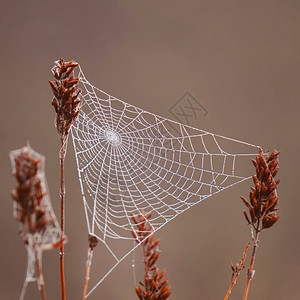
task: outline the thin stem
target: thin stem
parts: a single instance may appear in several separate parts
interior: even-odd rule
[[[63,138],[65,137],[61,137],[61,147],[59,155],[60,161],[60,191],[61,213],[61,227],[62,237],[66,236],[65,235],[65,212],[64,214],[65,206],[65,193],[64,172],[65,150],[65,145],[66,139]],[[64,265],[64,243],[61,243],[60,248],[60,266],[61,288],[61,296],[62,300],[66,300],[65,284]]]
[[[259,149],[259,154],[255,160],[252,160],[256,170],[256,175],[253,176],[254,187],[251,187],[251,191],[249,197],[249,201],[244,197],[240,197],[248,209],[248,213],[243,209],[243,213],[247,221],[251,226],[251,233],[253,241],[253,247],[251,259],[247,274],[247,279],[243,297],[243,300],[247,300],[251,281],[255,273],[254,268],[255,259],[259,241],[259,235],[262,230],[272,227],[280,218],[277,214],[278,209],[277,207],[279,200],[276,190],[277,186],[280,181],[279,179],[275,180],[274,179],[278,171],[278,158],[279,152],[274,151],[265,159],[262,149]]]
[[[235,276],[231,283],[231,284],[224,299],[224,300],[228,300],[229,297],[236,282],[238,276]]]
[[[247,275],[247,279],[246,286],[244,292],[243,300],[247,300],[251,281],[254,275],[254,266],[256,254],[258,248],[258,244],[259,240],[258,241],[260,231],[259,230],[259,223],[257,227],[255,230],[255,237],[253,243],[253,247],[251,259],[250,265],[248,269]]]
[[[228,300],[229,297],[236,282],[241,270],[244,268],[244,264],[246,257],[248,251],[250,247],[250,242],[248,242],[246,246],[246,248],[244,252],[243,253],[243,257],[240,262],[234,270],[232,279],[231,284],[224,299],[224,300]]]
[[[86,266],[86,270],[85,281],[83,295],[83,300],[87,299],[86,298],[87,291],[88,287],[88,283],[90,278],[90,271],[92,260],[93,255],[93,251],[90,247],[88,250],[88,252]]]
[[[149,272],[149,266],[147,258],[148,258],[147,254],[146,243],[142,243],[143,252],[144,262],[144,266],[145,274],[147,274],[148,276]],[[144,242],[146,241],[145,239]]]
[[[42,267],[40,263],[40,258],[36,249],[35,252],[35,257],[36,265],[38,276],[38,285],[41,295],[42,300],[46,300],[45,283],[43,274],[42,269]]]
[[[61,227],[62,237],[64,240],[65,234],[65,194],[64,171],[64,164],[69,131],[72,124],[78,116],[80,110],[79,103],[81,102],[78,98],[80,91],[78,87],[79,78],[75,77],[74,70],[78,65],[77,63],[72,60],[66,63],[64,59],[60,59],[55,62],[54,66],[51,70],[55,78],[55,81],[49,81],[54,97],[51,102],[54,107],[56,115],[55,121],[55,125],[61,141],[61,148],[59,153],[60,165],[60,173],[61,177],[60,182],[61,218]],[[66,300],[64,265],[64,245],[63,242],[60,246],[60,266],[61,288],[61,292],[62,300]]]

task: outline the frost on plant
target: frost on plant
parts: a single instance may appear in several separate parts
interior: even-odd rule
[[[45,299],[44,280],[42,270],[42,251],[58,247],[63,240],[61,235],[61,231],[51,206],[50,200],[46,186],[46,180],[44,172],[44,157],[36,152],[28,145],[20,149],[9,152],[14,176],[17,182],[15,187],[11,194],[13,201],[13,208],[14,218],[20,223],[20,234],[23,240],[28,253],[28,262],[26,276],[20,299],[23,299],[28,283],[32,281],[37,281],[43,299]]]

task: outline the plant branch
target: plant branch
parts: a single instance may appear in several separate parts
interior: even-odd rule
[[[61,215],[61,227],[62,237],[66,236],[65,235],[65,191],[64,172],[65,150],[65,145],[66,139],[62,137],[61,138],[61,147],[59,156],[60,160],[60,193]],[[60,267],[61,289],[61,294],[62,300],[66,300],[65,284],[64,263],[64,243],[61,243],[60,248]]]
[[[236,283],[238,277],[241,271],[244,267],[244,261],[245,263],[247,253],[250,247],[250,242],[248,242],[246,246],[246,248],[244,252],[243,251],[243,256],[239,264],[238,263],[236,267],[234,267],[231,262],[231,264],[232,272],[233,270],[231,284],[224,299],[224,300],[228,300],[233,288]]]
[[[243,300],[247,300],[250,287],[250,284],[255,272],[254,267],[255,260],[256,254],[258,248],[259,236],[260,231],[258,230],[256,230],[255,237],[253,243],[253,248],[252,252],[250,265],[247,272],[247,277],[246,286],[244,292]]]
[[[65,230],[65,194],[64,171],[64,166],[68,137],[71,126],[77,117],[80,110],[79,105],[81,101],[78,98],[81,91],[78,87],[79,78],[75,77],[74,70],[78,65],[77,63],[72,60],[65,63],[64,59],[55,60],[55,66],[51,69],[56,81],[49,81],[53,94],[53,98],[51,103],[54,107],[56,115],[55,120],[55,125],[61,141],[61,147],[59,155],[60,163],[60,191],[61,213],[61,224],[62,238],[64,238]],[[60,265],[61,287],[61,292],[62,300],[66,300],[64,268],[64,245],[63,242],[60,246]]]
[[[254,187],[251,187],[248,201],[245,197],[241,197],[241,198],[248,210],[248,214],[244,209],[243,213],[246,220],[251,227],[251,231],[253,242],[253,249],[250,263],[247,274],[247,279],[244,293],[243,300],[247,300],[251,281],[254,275],[254,266],[256,254],[258,247],[260,232],[273,226],[278,221],[280,217],[277,213],[279,209],[277,206],[279,202],[279,199],[277,195],[277,186],[280,181],[279,179],[275,180],[274,178],[278,172],[278,160],[279,152],[272,151],[266,159],[264,156],[262,149],[259,149],[259,154],[254,161],[254,158],[252,161],[256,170],[256,175],[253,176]]]
[[[87,259],[86,264],[86,270],[84,287],[83,296],[83,300],[87,299],[86,298],[87,291],[89,279],[90,279],[90,270],[92,262],[93,253],[93,249],[97,246],[98,242],[98,240],[96,236],[89,234],[88,238],[89,244]]]

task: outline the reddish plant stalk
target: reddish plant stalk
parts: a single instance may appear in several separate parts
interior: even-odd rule
[[[65,150],[65,142],[64,138],[61,138],[60,160],[60,192],[61,214],[61,218],[60,222],[62,235],[64,238],[65,234],[65,193],[64,172]],[[60,248],[60,267],[61,289],[61,294],[62,300],[66,300],[65,284],[64,263],[64,243],[61,243]]]
[[[256,170],[256,175],[253,177],[254,187],[251,187],[251,191],[249,195],[249,201],[245,197],[241,197],[248,210],[248,214],[245,209],[243,212],[244,216],[249,225],[251,225],[253,244],[253,249],[250,263],[247,274],[247,279],[244,293],[243,300],[247,300],[251,281],[254,275],[254,266],[256,254],[258,247],[260,231],[271,227],[279,220],[280,216],[277,215],[279,208],[277,208],[279,201],[277,194],[277,186],[280,181],[279,179],[275,180],[274,178],[277,174],[279,169],[278,164],[279,164],[278,160],[279,152],[273,151],[266,159],[261,148],[258,155],[255,160],[252,160]]]
[[[68,137],[71,126],[77,117],[80,110],[79,105],[81,101],[78,98],[80,91],[78,87],[79,78],[75,77],[74,70],[78,65],[74,60],[65,63],[64,59],[55,60],[55,66],[51,69],[56,81],[49,81],[54,96],[51,103],[54,107],[56,115],[55,120],[55,125],[59,134],[61,143],[61,147],[59,155],[60,163],[60,191],[61,213],[61,224],[62,238],[64,238],[65,230],[65,194],[64,171],[64,164]],[[64,245],[63,242],[60,246],[60,264],[61,286],[61,294],[62,300],[66,300],[64,267]]]
[[[244,267],[244,261],[245,263],[247,253],[250,247],[250,242],[248,242],[246,246],[246,248],[244,252],[243,251],[243,256],[239,264],[238,263],[236,267],[234,267],[231,262],[231,264],[232,272],[233,270],[231,284],[224,299],[224,300],[228,300],[233,288],[236,283],[237,279],[240,274],[241,271]]]
[[[244,292],[243,300],[246,300],[248,297],[248,295],[250,287],[251,279],[253,278],[254,274],[254,268],[255,258],[258,246],[258,242],[259,232],[256,232],[256,235],[254,241],[253,248],[252,252],[250,265],[247,272],[247,277],[246,286]]]

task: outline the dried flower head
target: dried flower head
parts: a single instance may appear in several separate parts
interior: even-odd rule
[[[74,70],[78,65],[75,61],[72,60],[68,62],[65,62],[64,59],[60,59],[55,61],[55,65],[52,69],[52,72],[56,80],[54,81],[49,81],[54,96],[51,104],[54,106],[56,114],[55,124],[58,132],[61,137],[67,137],[70,127],[75,120],[79,112],[79,103],[81,102],[78,98],[81,91],[78,87],[79,78],[75,77]]]
[[[138,296],[140,300],[164,300],[168,298],[171,294],[171,287],[168,283],[168,278],[163,279],[166,272],[165,269],[160,272],[156,264],[157,261],[160,256],[161,252],[157,249],[160,242],[159,238],[156,240],[153,234],[153,229],[148,221],[151,217],[151,213],[144,215],[142,211],[138,218],[133,214],[132,219],[135,224],[137,228],[137,231],[132,230],[132,235],[137,243],[142,243],[144,260],[144,283],[140,282],[141,287],[137,286],[135,289]]]
[[[274,179],[278,171],[278,160],[279,152],[274,151],[265,159],[262,149],[259,149],[259,155],[252,161],[256,169],[256,175],[253,177],[254,187],[251,187],[251,191],[249,195],[249,201],[244,197],[240,197],[248,209],[248,213],[243,209],[243,213],[248,223],[252,225],[255,230],[260,231],[263,229],[269,228],[275,224],[281,216],[276,215],[278,210],[277,206],[279,201],[277,194],[277,186],[281,180],[277,179]]]
[[[14,165],[14,175],[17,181],[17,184],[11,195],[15,203],[16,210],[15,211],[15,218],[21,223],[23,239],[25,238],[27,233],[32,234],[38,233],[42,234],[46,229],[47,224],[50,220],[46,213],[46,208],[42,201],[42,200],[45,195],[39,175],[39,173],[41,166],[41,158],[35,155],[33,151],[28,146],[24,146],[16,155],[11,154],[12,161]]]
[[[43,300],[46,299],[45,286],[42,269],[42,251],[59,247],[64,242],[65,238],[62,234],[51,206],[50,200],[46,191],[46,180],[44,174],[44,157],[30,148],[29,144],[21,149],[15,150],[10,152],[10,157],[15,178],[17,182],[15,189],[11,193],[14,205],[14,216],[20,223],[20,233],[22,237],[28,253],[28,261],[25,282],[21,294],[20,299],[24,298],[28,282],[36,280]]]

